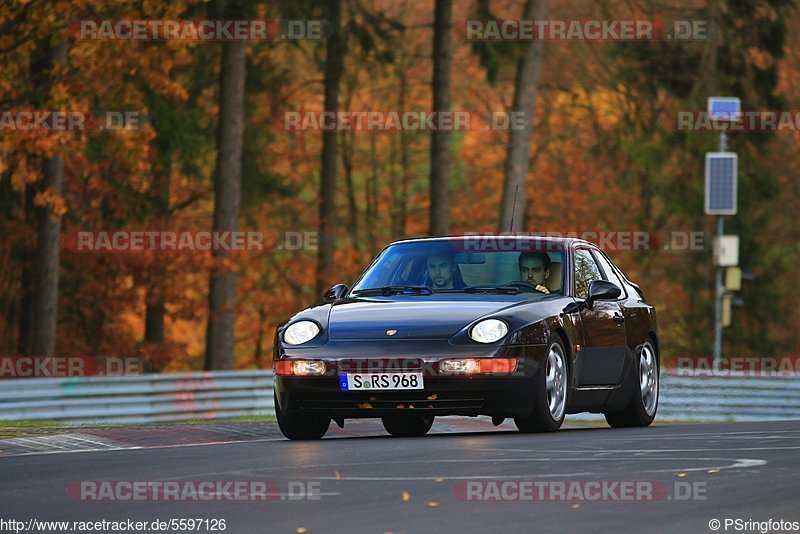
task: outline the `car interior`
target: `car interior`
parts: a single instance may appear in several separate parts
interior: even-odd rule
[[[457,265],[454,280],[458,288],[460,280],[467,286],[495,285],[500,281],[507,283],[520,281],[518,262],[519,252],[502,252],[489,254],[474,252],[459,252],[454,255],[454,259]],[[430,286],[426,263],[427,255],[410,257],[405,265],[400,265],[393,278],[396,285],[419,285]],[[562,252],[548,252],[551,261],[550,274],[544,285],[553,293],[562,293]]]

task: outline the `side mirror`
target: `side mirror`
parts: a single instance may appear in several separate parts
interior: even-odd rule
[[[339,299],[344,297],[347,292],[349,288],[346,284],[336,284],[327,291],[324,296],[324,300],[327,302],[332,302]]]
[[[616,285],[608,281],[602,280],[595,280],[590,283],[588,295],[586,302],[587,306],[591,309],[595,301],[600,300],[616,300],[621,294],[621,289]]]

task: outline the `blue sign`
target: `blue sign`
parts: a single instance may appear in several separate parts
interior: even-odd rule
[[[709,116],[712,120],[725,121],[732,121],[741,119],[741,103],[739,98],[733,97],[708,97],[708,110]]]

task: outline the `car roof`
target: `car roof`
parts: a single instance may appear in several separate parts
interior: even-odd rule
[[[461,235],[413,238],[405,239],[392,242],[390,245],[402,243],[427,242],[441,242],[445,241],[450,242],[457,240],[478,240],[509,239],[532,241],[534,240],[540,243],[552,246],[557,249],[570,249],[580,245],[597,248],[597,245],[585,240],[577,238],[532,235],[494,234],[485,234],[483,235]]]

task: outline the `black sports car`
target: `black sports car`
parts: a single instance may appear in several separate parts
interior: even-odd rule
[[[275,409],[281,431],[289,439],[321,439],[333,420],[342,427],[346,418],[381,417],[386,431],[395,436],[414,436],[427,434],[436,415],[489,415],[497,426],[510,417],[523,432],[559,430],[566,413],[601,412],[611,426],[648,426],[654,419],[658,403],[659,369],[659,342],[655,309],[645,301],[643,294],[593,243],[576,239],[511,236],[466,236],[407,240],[392,243],[376,257],[351,289],[341,283],[330,288],[323,303],[302,311],[276,329],[274,360]]]

